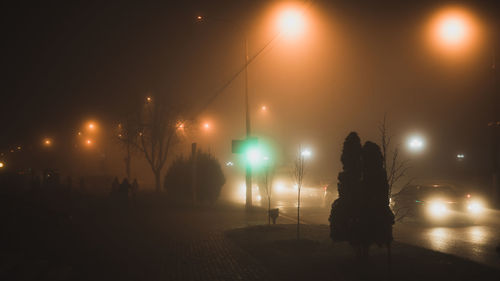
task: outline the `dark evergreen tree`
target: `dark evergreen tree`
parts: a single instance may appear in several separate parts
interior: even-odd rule
[[[386,172],[383,165],[383,157],[380,148],[377,144],[367,141],[363,147],[363,199],[363,214],[362,218],[365,237],[363,237],[363,243],[368,246],[374,243],[380,245],[388,245],[392,240],[392,226],[394,223],[394,216],[389,207],[389,187]]]
[[[348,241],[355,249],[359,257],[366,259],[370,245],[375,243],[379,245],[388,245],[392,240],[392,226],[394,222],[394,216],[389,207],[387,175],[383,166],[383,158],[379,146],[372,142],[366,142],[362,149],[359,137],[356,133],[350,133],[345,140],[341,159],[343,166],[343,171],[338,174],[338,186],[339,198],[333,203],[329,220],[331,231],[330,235],[333,241]]]
[[[351,132],[347,137],[344,142],[341,160],[343,167],[343,171],[338,174],[338,190],[339,198],[333,202],[329,220],[331,230],[330,235],[333,241],[347,241],[351,242],[355,235],[353,231],[359,216],[358,211],[359,211],[357,199],[359,197],[362,184],[362,149],[359,136],[355,132]]]

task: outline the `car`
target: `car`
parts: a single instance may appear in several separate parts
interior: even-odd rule
[[[398,221],[407,218],[413,218],[422,219],[429,222],[456,222],[463,219],[475,222],[482,217],[485,210],[484,203],[477,197],[466,192],[462,192],[453,186],[444,184],[433,184],[429,185],[411,185],[405,186],[402,190],[391,197],[391,206]]]

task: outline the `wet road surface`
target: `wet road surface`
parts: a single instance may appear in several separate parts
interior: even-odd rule
[[[465,258],[500,269],[500,258],[495,251],[495,247],[500,244],[500,211],[489,210],[484,221],[476,223],[466,223],[462,222],[455,224],[427,224],[415,221],[411,221],[400,223],[396,223],[394,227],[394,234],[395,240],[401,242]],[[301,221],[305,223],[320,224],[329,224],[328,219],[331,208],[319,200],[311,202],[307,201],[301,203]],[[292,219],[296,219],[297,214],[296,203],[288,201],[276,201],[276,207],[280,208],[280,212],[285,218]]]

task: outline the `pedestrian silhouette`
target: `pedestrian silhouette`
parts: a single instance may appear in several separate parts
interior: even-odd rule
[[[139,188],[138,184],[137,179],[134,179],[131,187],[131,194],[132,198],[135,198],[137,194]]]

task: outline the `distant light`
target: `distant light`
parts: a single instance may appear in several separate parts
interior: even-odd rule
[[[211,129],[210,128],[210,124],[208,123],[204,123],[203,126],[205,130]]]
[[[257,148],[252,148],[248,149],[246,154],[247,158],[247,161],[252,165],[254,165],[258,164],[261,159],[261,153],[259,149]]]
[[[483,204],[479,202],[470,202],[467,207],[468,211],[474,214],[478,214],[482,212],[484,208]]]
[[[226,161],[226,166],[234,166],[234,163],[230,161],[228,161],[227,163]]]
[[[475,44],[479,40],[480,28],[479,23],[471,10],[456,6],[449,6],[437,12],[430,23],[430,30],[431,39],[435,46],[447,52],[455,52],[465,50]]]
[[[146,99],[146,100],[148,103],[152,102],[152,97],[148,96]]]
[[[80,136],[82,135],[82,132],[79,132],[77,133],[79,137]]]
[[[88,145],[92,145],[93,141],[92,143],[92,140],[88,139],[87,141],[86,139],[86,144]]]
[[[460,43],[466,37],[468,29],[464,19],[456,15],[450,15],[445,18],[440,22],[438,31],[440,36],[444,43],[448,44],[452,44],[452,45]]]
[[[305,26],[305,22],[303,14],[300,10],[291,8],[284,10],[279,14],[278,20],[278,30],[287,37],[292,38],[296,37],[300,35],[304,32]]]
[[[184,129],[185,125],[183,124],[185,123],[179,122],[177,126],[178,129]]]
[[[52,144],[52,140],[48,138],[46,138],[43,140],[43,144],[46,146],[51,146]]]
[[[423,149],[424,147],[424,139],[418,136],[414,136],[409,139],[408,144],[409,149],[413,151],[419,151]]]
[[[263,111],[267,111],[267,109],[268,109],[266,105],[262,105],[264,106],[261,106],[261,110]]]
[[[203,20],[203,17],[200,15],[199,15],[195,18],[199,21]]]
[[[280,193],[285,191],[285,185],[284,187],[283,183],[279,182],[277,184],[276,182],[275,188],[276,192]]]
[[[4,168],[5,166],[6,165],[2,162],[0,162],[0,168]]]
[[[467,198],[471,198],[471,194],[467,194],[466,196]]]
[[[301,156],[304,157],[310,157],[312,153],[311,152],[310,150],[306,149],[307,150],[303,150],[301,153]]]
[[[95,124],[93,123],[89,123],[88,126],[89,129],[91,130],[95,129]]]
[[[461,154],[457,154],[456,157],[458,160],[463,160],[465,157],[465,155],[460,153]]]
[[[428,207],[428,210],[433,217],[441,217],[445,215],[448,211],[447,207],[444,202],[438,201],[434,201],[430,203]]]

